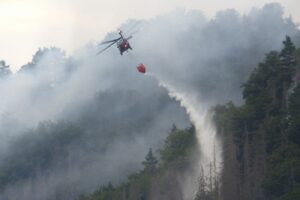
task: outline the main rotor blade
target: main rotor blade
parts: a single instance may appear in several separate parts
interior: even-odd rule
[[[138,30],[135,31],[129,34],[130,35],[132,36],[133,35],[137,33],[138,32],[140,31]]]
[[[132,38],[134,37],[132,35],[127,38],[125,39],[128,40]]]
[[[128,40],[134,37],[132,35],[138,32],[138,30],[134,32],[130,35],[130,36],[125,39]]]
[[[115,44],[115,43],[119,40],[115,41],[100,51],[95,55],[98,55],[100,54],[110,47]]]
[[[129,29],[124,32],[125,35],[129,33],[127,32],[129,32],[135,28],[139,23],[140,23],[142,22],[138,21],[134,23]]]
[[[120,36],[119,38],[112,40],[101,42],[99,45],[107,44],[112,42],[116,42],[122,38]]]

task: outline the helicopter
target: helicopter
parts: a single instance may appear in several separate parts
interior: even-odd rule
[[[121,36],[115,39],[102,42],[98,45],[110,44],[109,45],[97,53],[98,56],[100,54],[116,43],[119,50],[121,55],[124,55],[122,54],[130,49],[131,51],[132,49],[132,48],[128,41],[130,39],[134,36],[131,36],[138,31],[132,33],[128,38],[124,37],[123,34],[122,30],[119,30],[118,34]]]

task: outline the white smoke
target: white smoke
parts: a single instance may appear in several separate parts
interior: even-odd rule
[[[46,57],[37,62],[33,59],[36,69],[21,72],[0,81],[1,102],[0,107],[0,167],[7,162],[1,162],[1,157],[21,148],[9,142],[14,135],[21,135],[28,129],[35,128],[40,121],[66,121],[86,123],[87,133],[95,133],[88,142],[98,142],[97,147],[106,142],[111,137],[111,132],[119,133],[109,145],[109,149],[103,153],[92,150],[86,151],[77,145],[67,150],[83,160],[71,165],[78,167],[75,184],[78,188],[73,189],[74,195],[80,192],[86,194],[93,191],[100,185],[112,180],[124,180],[128,174],[140,169],[140,163],[150,147],[154,149],[160,146],[173,122],[181,128],[188,124],[184,110],[168,98],[164,90],[159,89],[156,82],[148,79],[135,72],[134,66],[142,61],[151,72],[160,75],[159,80],[165,81],[160,85],[169,91],[169,95],[178,100],[185,109],[195,126],[201,153],[196,163],[198,171],[188,184],[183,185],[185,199],[189,199],[197,187],[196,180],[198,174],[210,175],[211,161],[221,162],[221,148],[211,120],[209,106],[230,101],[237,103],[242,102],[241,86],[247,79],[250,73],[267,51],[279,49],[286,34],[300,43],[299,30],[291,20],[283,18],[281,5],[269,4],[244,16],[232,9],[218,12],[213,20],[209,20],[199,11],[176,11],[164,16],[159,16],[143,23],[143,29],[130,42],[134,51],[120,57],[117,48],[112,48],[99,56],[95,56],[100,47],[93,44],[88,44],[74,53],[71,57],[61,57],[55,53],[48,52]],[[50,194],[55,194],[60,187],[55,180],[63,181],[62,185],[68,186],[74,179],[68,180],[68,176],[62,177],[69,168],[60,167],[58,172],[56,169],[51,170],[47,184],[39,184],[44,176],[44,170],[38,174],[36,183],[32,190],[26,190],[29,182],[35,182],[28,178],[17,189],[15,184],[10,184],[11,191],[20,199],[31,199],[44,189]],[[27,197],[21,198],[22,195],[17,195],[18,191],[32,191]],[[135,127],[143,122],[144,126],[139,129]],[[129,91],[137,91],[136,95],[131,95]],[[96,99],[97,94],[106,94]],[[80,167],[87,162],[89,167]],[[123,128],[128,128],[126,135]],[[114,131],[115,127],[122,129]],[[106,167],[103,162],[111,166]]]

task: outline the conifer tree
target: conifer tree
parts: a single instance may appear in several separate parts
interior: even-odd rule
[[[289,36],[286,36],[286,40],[284,42],[283,40],[284,47],[279,54],[281,62],[281,81],[288,81],[288,83],[291,83],[292,79],[291,75],[293,74],[296,68],[296,63],[297,65],[296,58],[296,49]]]
[[[5,76],[11,74],[11,72],[9,68],[9,65],[6,65],[6,62],[2,60],[0,62],[0,78]]]
[[[153,155],[152,150],[151,148],[150,148],[148,153],[145,158],[145,162],[144,160],[142,163],[144,166],[146,171],[150,172],[154,172],[154,171],[156,168],[156,166],[158,162],[157,158]]]

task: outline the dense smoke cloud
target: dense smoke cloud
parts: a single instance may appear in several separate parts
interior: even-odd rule
[[[160,16],[140,23],[140,30],[131,41],[133,50],[120,57],[117,48],[111,48],[99,56],[94,56],[100,47],[89,43],[68,58],[57,48],[40,50],[29,64],[24,66],[18,73],[1,79],[0,87],[1,99],[0,109],[1,119],[1,161],[11,159],[20,154],[18,149],[29,144],[17,142],[23,137],[34,138],[33,146],[43,142],[47,144],[48,140],[44,139],[43,135],[52,135],[37,125],[44,121],[53,121],[54,130],[62,121],[72,123],[79,127],[79,134],[72,138],[64,150],[66,157],[60,157],[62,164],[55,162],[41,169],[30,178],[26,177],[17,183],[8,183],[2,190],[3,197],[9,196],[13,199],[45,199],[59,193],[61,188],[65,189],[64,199],[73,198],[81,193],[91,192],[100,185],[112,180],[115,184],[139,168],[141,162],[149,147],[159,148],[173,122],[182,128],[189,125],[188,117],[178,103],[167,96],[167,91],[159,87],[155,79],[136,73],[135,65],[143,62],[151,73],[157,74],[170,85],[188,94],[191,94],[206,107],[219,103],[223,103],[231,100],[239,104],[242,100],[240,87],[266,52],[280,48],[285,35],[290,35],[296,43],[300,44],[299,30],[290,19],[284,19],[282,7],[277,4],[269,4],[260,9],[254,9],[247,15],[242,16],[233,9],[218,12],[213,20],[209,20],[199,11],[178,10],[164,16]],[[136,21],[130,20],[124,25],[124,29],[133,25]],[[109,34],[107,40],[117,35]],[[2,161],[0,167],[6,164]],[[69,168],[71,162],[72,169]]]

